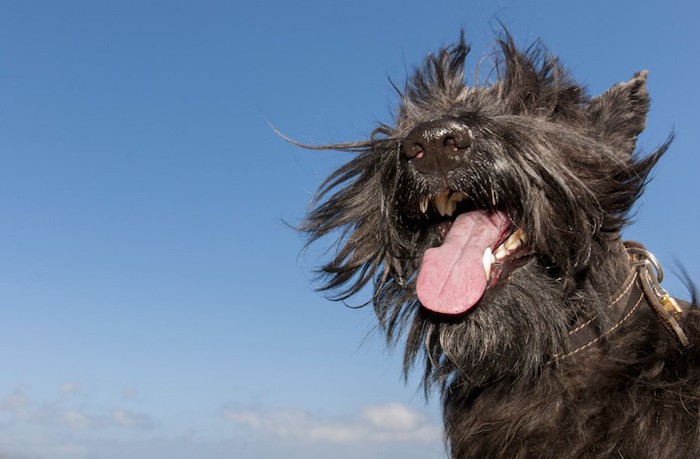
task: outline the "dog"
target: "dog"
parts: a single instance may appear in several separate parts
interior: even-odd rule
[[[371,301],[388,342],[405,341],[404,369],[422,365],[425,391],[438,390],[442,397],[446,446],[452,458],[700,458],[699,392],[700,382],[698,343],[700,319],[695,300],[684,302],[670,297],[661,285],[662,271],[655,257],[639,243],[622,241],[621,232],[655,165],[670,146],[671,137],[651,154],[635,153],[637,137],[645,127],[650,101],[644,71],[592,98],[541,43],[520,50],[506,31],[497,40],[496,64],[483,82],[465,83],[465,61],[470,49],[463,38],[426,57],[401,90],[393,124],[379,124],[365,141],[308,147],[354,152],[354,157],[325,180],[300,227],[311,243],[321,238],[334,238],[336,252],[320,268],[322,286],[335,300],[347,300],[369,285],[373,290]]]

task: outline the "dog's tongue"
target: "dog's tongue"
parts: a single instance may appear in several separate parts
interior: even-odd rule
[[[483,266],[483,254],[486,249],[499,243],[510,224],[506,215],[500,212],[473,211],[458,215],[441,246],[427,250],[424,255],[417,279],[417,296],[424,307],[435,312],[446,314],[459,314],[468,310],[479,301],[487,287],[487,278]]]

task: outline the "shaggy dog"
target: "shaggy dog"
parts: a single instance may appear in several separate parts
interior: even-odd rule
[[[519,51],[510,36],[504,33],[497,62],[486,83],[465,84],[464,65],[469,49],[463,39],[427,58],[402,90],[394,124],[379,124],[367,141],[312,147],[355,152],[355,156],[326,180],[302,227],[312,242],[326,235],[337,240],[336,253],[321,269],[325,288],[344,301],[371,283],[373,289],[371,302],[390,342],[405,339],[405,369],[423,362],[425,389],[439,388],[443,398],[445,434],[453,458],[700,458],[698,342],[700,319],[695,307],[669,297],[660,285],[662,272],[653,256],[637,243],[622,241],[620,232],[653,167],[670,145],[670,140],[650,155],[635,154],[636,138],[643,131],[649,106],[645,71],[593,98],[540,45]]]

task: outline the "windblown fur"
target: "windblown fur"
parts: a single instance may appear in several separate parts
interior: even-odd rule
[[[402,89],[394,123],[378,126],[367,141],[314,147],[354,152],[354,157],[326,180],[301,229],[314,241],[325,236],[337,238],[337,251],[322,268],[323,287],[339,300],[349,299],[369,283],[373,288],[372,304],[390,342],[405,340],[405,371],[422,362],[426,389],[439,388],[443,397],[445,432],[451,455],[456,458],[608,458],[700,458],[698,343],[699,321],[695,309],[688,307],[681,322],[692,345],[683,348],[644,306],[610,335],[574,357],[555,359],[571,350],[568,331],[591,318],[601,332],[610,325],[607,308],[630,269],[620,233],[653,168],[670,144],[670,140],[650,155],[635,154],[636,137],[643,131],[649,106],[645,71],[593,98],[540,44],[520,52],[507,34],[499,41],[500,53],[488,81],[465,83],[464,66],[469,49],[463,40],[427,57]],[[460,208],[506,215],[512,228],[522,228],[527,235],[527,247],[505,265],[498,279],[468,311],[453,315],[440,314],[423,307],[416,294],[416,283],[425,251],[442,244],[447,220],[433,209],[426,211],[422,199],[447,191],[467,196]],[[421,127],[438,122],[469,131],[454,168],[420,166],[417,162],[425,152],[409,153],[408,139]]]

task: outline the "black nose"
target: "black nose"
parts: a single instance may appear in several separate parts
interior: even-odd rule
[[[446,173],[457,168],[462,164],[473,141],[470,129],[460,120],[453,118],[444,118],[419,124],[409,132],[403,143],[403,153],[406,158],[412,161],[416,168],[421,172],[431,174]]]

